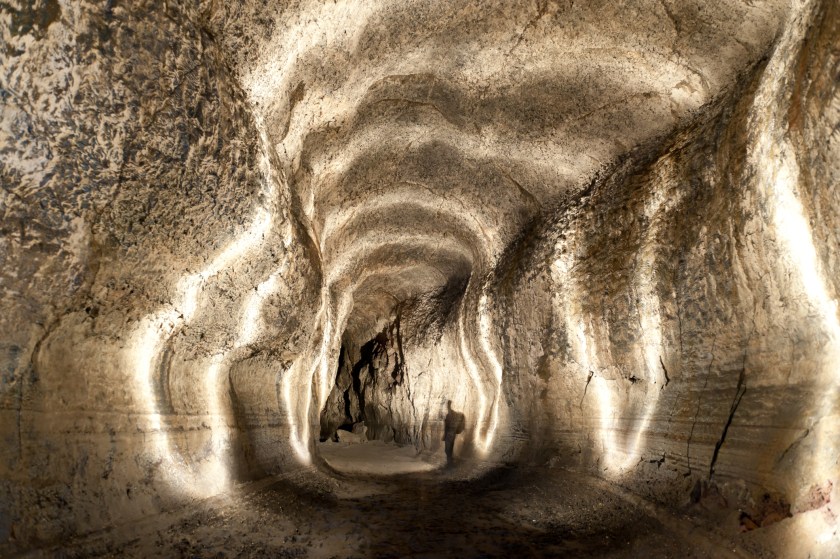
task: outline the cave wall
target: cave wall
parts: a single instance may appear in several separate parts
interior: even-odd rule
[[[837,230],[838,117],[837,50],[828,37],[838,37],[837,5],[808,3],[798,8],[768,57],[744,72],[741,83],[708,106],[707,112],[675,133],[659,150],[641,148],[535,226],[524,248],[511,249],[495,283],[505,359],[505,386],[515,422],[531,434],[519,452],[541,463],[579,465],[652,497],[678,505],[699,499],[713,486],[733,506],[742,506],[760,519],[765,494],[791,512],[803,512],[837,498],[838,461],[837,440],[838,395]]]
[[[465,355],[464,323],[477,315],[466,307],[464,290],[468,287],[462,281],[448,287],[413,298],[397,305],[390,320],[374,335],[375,330],[348,328],[343,336],[335,383],[322,413],[321,422],[321,439],[329,438],[340,427],[350,428],[354,424],[364,422],[366,439],[416,446],[418,451],[436,452],[442,449],[443,423],[447,410],[446,402],[451,400],[455,410],[466,414],[468,424],[463,436],[457,442],[458,456],[488,458],[487,452],[477,455],[474,442],[477,434],[484,429],[481,423],[488,410],[481,410],[476,391],[478,387],[468,371]]]
[[[360,7],[350,2],[267,5],[252,3],[221,7],[214,17],[242,78],[243,85],[281,160],[282,169],[310,222],[326,278],[318,327],[324,334],[312,350],[323,358],[312,370],[317,377],[316,409],[328,400],[346,329],[356,348],[368,342],[401,303],[435,291],[457,277],[465,282],[442,336],[404,345],[409,384],[418,378],[425,387],[388,405],[387,417],[400,419],[394,430],[433,443],[435,436],[422,434],[427,410],[414,411],[416,402],[442,402],[458,392],[471,430],[463,439],[481,458],[514,457],[516,447],[531,437],[522,422],[503,419],[511,402],[502,397],[502,368],[498,332],[505,317],[497,312],[490,284],[501,255],[522,249],[521,234],[561,200],[586,189],[596,172],[640,143],[657,150],[664,136],[737,80],[739,71],[755,63],[771,45],[790,5],[782,0],[747,6],[739,2],[548,2],[529,5],[464,1],[445,4],[421,0],[399,4],[373,1]]]
[[[370,399],[382,408],[373,434],[438,452],[445,400],[468,418],[457,455],[488,461],[581,467],[672,505],[703,498],[713,489],[757,516],[763,493],[794,514],[838,500],[838,192],[837,2],[554,2],[524,7],[468,3],[330,3],[80,3],[40,0],[1,4],[0,229],[0,379],[0,553],[36,547],[121,524],[227,490],[236,482],[310,464],[323,404],[329,404],[343,344],[350,364],[364,344],[400,316],[401,350],[389,338],[384,374],[400,352],[405,382]]]
[[[208,23],[211,13],[192,5],[69,3],[48,1],[2,5],[0,76],[0,181],[2,313],[0,317],[0,436],[3,440],[0,479],[0,550],[24,549],[122,523],[225,490],[231,481],[294,466],[282,401],[273,389],[282,371],[306,348],[310,332],[301,328],[317,311],[320,271],[275,158]],[[255,332],[245,324],[267,325]]]

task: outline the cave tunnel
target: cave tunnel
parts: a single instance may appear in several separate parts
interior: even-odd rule
[[[839,558],[840,548],[840,4],[836,0],[404,1],[373,0],[203,1],[8,0],[0,3],[0,432],[0,557],[684,557]]]

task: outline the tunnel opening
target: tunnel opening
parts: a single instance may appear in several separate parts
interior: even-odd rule
[[[370,440],[377,439],[387,441],[410,442],[400,433],[395,433],[387,418],[380,417],[379,408],[388,406],[376,392],[390,395],[403,384],[406,368],[400,345],[399,323],[399,318],[357,349],[350,340],[342,341],[334,384],[326,403],[321,412],[320,427],[320,440],[337,439],[337,430],[356,434]]]
[[[424,352],[432,352],[456,319],[469,281],[468,275],[458,274],[440,287],[409,296],[394,303],[389,290],[377,289],[375,296],[390,298],[393,305],[375,317],[366,312],[370,307],[353,307],[341,340],[332,388],[320,412],[318,452],[337,470],[349,471],[353,467],[369,472],[392,473],[427,470],[443,465],[438,440],[442,440],[447,396],[435,383],[445,383],[445,379],[423,383],[424,377],[439,377],[456,371],[427,371],[432,359],[423,364],[418,357]],[[369,292],[362,291],[356,295],[363,302],[370,297]],[[417,357],[416,367],[408,361],[407,354]],[[368,464],[360,466],[363,457],[367,457]],[[342,456],[354,457],[348,461],[342,461]]]

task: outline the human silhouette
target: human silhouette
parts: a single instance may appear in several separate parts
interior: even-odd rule
[[[455,439],[458,434],[462,433],[465,427],[465,415],[452,409],[452,403],[449,399],[447,402],[447,414],[444,423],[444,434],[443,441],[445,441],[445,451],[447,459],[447,465],[451,467],[454,463],[454,459],[453,455]]]

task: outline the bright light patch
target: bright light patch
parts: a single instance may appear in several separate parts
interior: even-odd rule
[[[270,213],[260,207],[249,229],[232,241],[203,271],[185,276],[177,283],[178,296],[171,309],[159,311],[144,318],[135,334],[133,357],[136,391],[150,418],[151,430],[156,431],[155,449],[160,458],[171,483],[190,495],[203,497],[218,493],[228,486],[229,476],[223,456],[228,443],[227,429],[218,384],[226,353],[214,356],[204,378],[204,392],[207,399],[211,425],[211,444],[214,450],[213,456],[195,472],[190,470],[173,456],[174,451],[163,426],[154,387],[155,379],[154,368],[164,344],[171,338],[175,331],[191,321],[197,312],[199,293],[206,282],[259,243],[270,228],[272,221]]]
[[[286,409],[290,432],[290,444],[300,463],[308,466],[311,462],[311,456],[308,443],[310,430],[309,421],[311,398],[309,392],[311,381],[317,367],[317,360],[312,367],[306,379],[300,379],[300,370],[302,366],[302,360],[298,358],[283,377],[283,396]],[[297,398],[293,398],[292,387],[305,388],[305,393]],[[300,410],[299,401],[303,401],[303,409]]]
[[[228,426],[224,419],[222,403],[219,396],[221,390],[219,386],[220,374],[226,354],[218,354],[213,357],[204,377],[204,390],[208,400],[208,409],[211,428],[211,443],[213,450],[212,457],[202,471],[200,478],[206,494],[211,495],[225,490],[229,483],[229,473],[223,459],[227,452],[229,443],[228,432]]]
[[[277,288],[279,280],[286,271],[288,267],[288,263],[284,262],[280,269],[271,274],[267,279],[258,285],[248,298],[246,304],[239,336],[235,347],[241,347],[249,344],[255,341],[261,328],[260,316],[265,299],[275,292]]]
[[[487,302],[487,294],[482,294],[479,303],[478,314],[479,318],[480,344],[493,372],[494,390],[490,422],[481,446],[486,453],[491,445],[498,427],[499,419],[499,403],[501,396],[503,377],[503,368],[491,344],[492,326],[492,321]]]
[[[822,271],[822,266],[818,258],[810,226],[806,218],[804,209],[799,199],[794,192],[794,187],[797,183],[796,175],[798,170],[792,156],[785,150],[773,184],[774,200],[773,220],[775,229],[783,246],[785,256],[790,259],[793,269],[797,274],[808,299],[819,315],[823,326],[833,341],[840,341],[840,326],[837,315],[837,302],[829,295]]]
[[[828,543],[832,541],[832,539],[837,539],[837,535],[836,531],[826,530],[821,533],[817,535],[816,539],[817,543],[823,545]]]
[[[484,384],[477,366],[472,356],[465,338],[463,324],[459,328],[459,339],[462,359],[466,365],[469,376],[477,391],[479,407],[478,414],[474,436],[474,441],[477,447],[482,451],[486,451],[485,443],[486,439],[481,434],[482,427],[485,422],[485,417],[487,409],[487,398]]]
[[[804,48],[803,42],[816,12],[817,3],[809,0],[791,10],[785,32],[780,38],[756,91],[749,128],[755,140],[749,148],[749,164],[755,170],[757,193],[761,198],[759,205],[770,210],[780,258],[779,272],[790,274],[793,294],[802,293],[827,338],[822,352],[819,370],[811,378],[819,394],[818,415],[814,424],[815,451],[801,455],[799,467],[803,480],[813,480],[821,484],[829,480],[836,486],[838,481],[836,442],[832,436],[825,437],[824,426],[818,426],[821,419],[837,417],[840,394],[840,322],[837,315],[837,302],[832,296],[818,252],[808,214],[798,193],[800,172],[793,147],[788,139],[787,116],[788,104],[779,102],[780,97],[789,95],[786,87],[798,60],[792,56]],[[822,524],[805,524],[806,531],[817,543],[826,544],[835,532]],[[801,542],[792,542],[792,552],[800,552]]]

